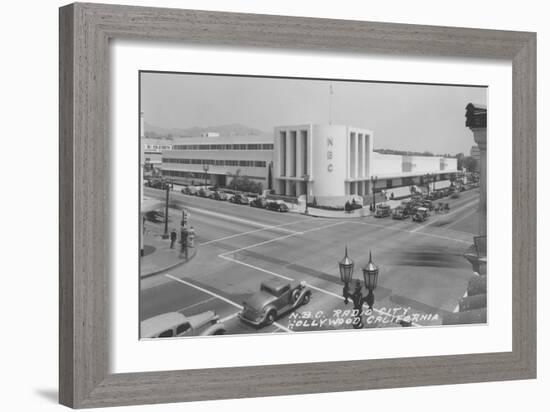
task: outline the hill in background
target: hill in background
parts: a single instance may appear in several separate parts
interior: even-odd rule
[[[163,138],[167,139],[185,137],[194,137],[201,136],[202,133],[211,132],[216,132],[223,136],[271,136],[272,133],[263,131],[261,130],[237,123],[224,125],[212,126],[199,126],[188,128],[163,128],[145,123],[145,136],[149,138]]]

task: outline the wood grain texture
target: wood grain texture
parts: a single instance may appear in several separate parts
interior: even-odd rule
[[[60,403],[75,408],[293,394],[533,378],[536,372],[536,35],[532,33],[275,16],[76,3],[60,9],[60,360]],[[474,57],[506,59],[513,63],[513,215],[513,309],[513,351],[501,353],[286,365],[125,374],[109,374],[108,316],[109,276],[108,230],[109,156],[108,116],[109,40],[118,38],[253,47],[324,51],[343,53],[376,53],[465,58]]]

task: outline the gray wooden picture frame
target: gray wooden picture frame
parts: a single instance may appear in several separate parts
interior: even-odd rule
[[[536,378],[536,33],[334,20],[324,19],[76,3],[60,8],[60,222],[59,395],[61,403],[74,408],[267,396]],[[136,39],[283,49],[368,53],[490,58],[509,60],[513,66],[513,300],[513,348],[511,352],[246,367],[119,374],[109,374],[108,313],[108,235],[109,138],[109,43],[110,39]]]

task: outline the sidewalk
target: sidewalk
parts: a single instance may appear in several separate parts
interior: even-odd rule
[[[146,232],[143,239],[144,243],[144,255],[140,259],[140,277],[145,278],[173,268],[185,263],[193,258],[196,253],[196,248],[189,248],[187,259],[183,256],[180,256],[180,244],[176,242],[173,249],[170,249],[170,239],[162,239],[162,236],[151,232]]]

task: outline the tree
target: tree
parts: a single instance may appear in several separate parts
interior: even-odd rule
[[[470,156],[466,157],[464,159],[463,166],[464,164],[464,169],[469,172],[473,172],[478,171],[479,166],[477,160]]]
[[[262,193],[263,187],[260,182],[256,182],[252,180],[247,176],[240,176],[241,170],[237,169],[231,181],[228,186],[231,189],[245,192]]]
[[[269,190],[273,189],[272,174],[272,172],[273,162],[270,162],[268,168],[268,173],[267,180],[268,188]]]
[[[459,153],[455,156],[457,160],[457,170],[461,170],[463,169],[464,155],[463,153]]]

